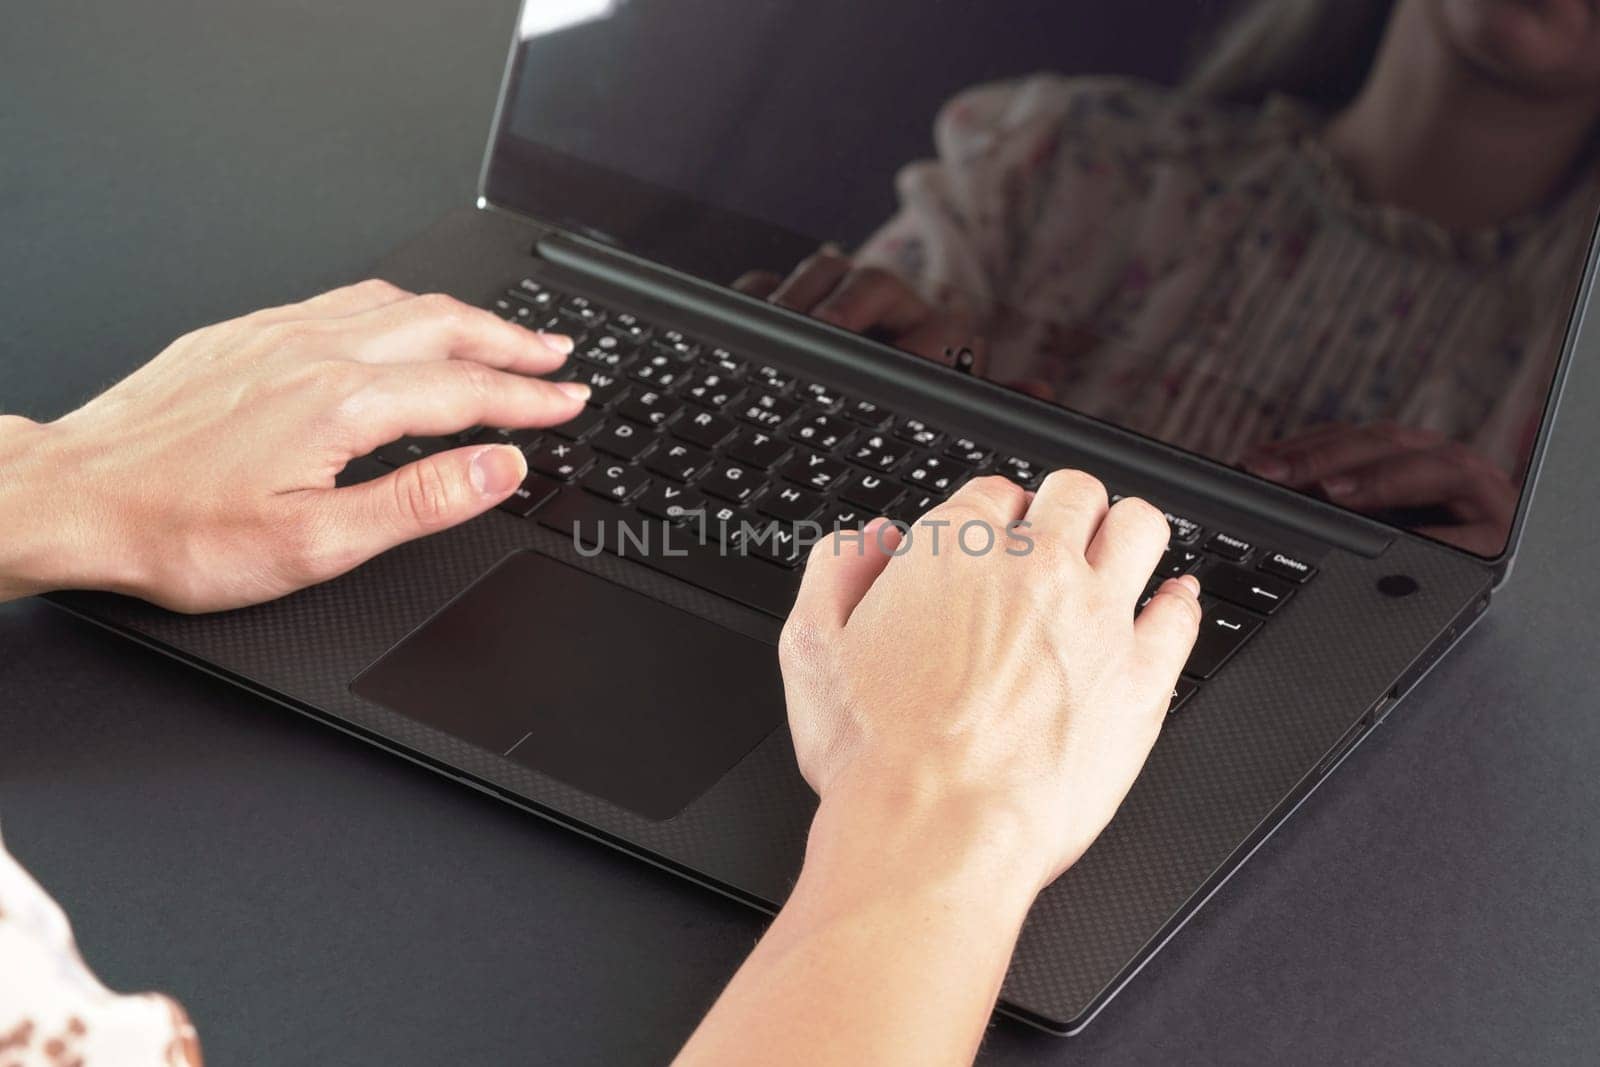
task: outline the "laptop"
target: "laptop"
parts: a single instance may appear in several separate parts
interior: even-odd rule
[[[572,334],[578,348],[560,375],[594,387],[582,417],[544,432],[477,428],[452,439],[401,439],[351,464],[342,478],[358,482],[465,439],[512,440],[529,455],[529,480],[507,504],[463,526],[399,548],[331,583],[247,610],[190,618],[114,595],[57,594],[66,609],[447,776],[770,913],[794,885],[815,800],[795,767],[774,646],[815,535],[884,514],[909,525],[971,477],[996,473],[1033,488],[1051,468],[1079,467],[1167,512],[1172,544],[1153,578],[1198,573],[1206,619],[1149,762],[1104,837],[1036,901],[1006,979],[999,1011],[1054,1034],[1080,1031],[1482,616],[1510,568],[1591,274],[1596,211],[1587,178],[1532,216],[1467,236],[1362,200],[1321,145],[1321,119],[1358,85],[1332,63],[1238,70],[1238,5],[1169,2],[820,3],[782,0],[535,0],[519,14],[476,203],[449,214],[374,270],[413,291],[443,290],[529,327]],[[1370,63],[1370,28],[1318,43]],[[1381,500],[1338,494],[1340,474],[1386,487]]]

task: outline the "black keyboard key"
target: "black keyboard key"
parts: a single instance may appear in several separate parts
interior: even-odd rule
[[[686,483],[692,480],[713,461],[711,453],[686,443],[673,441],[665,443],[648,457],[645,463],[647,469],[679,483]]]
[[[853,427],[839,416],[824,414],[803,415],[791,428],[790,436],[795,440],[821,451],[832,451],[844,445],[855,431]]]
[[[790,523],[776,522],[752,527],[754,532],[744,547],[745,554],[785,568],[797,568],[804,558],[811,545],[802,540],[797,529]]]
[[[539,309],[529,304],[513,298],[515,293],[493,299],[488,309],[505,320],[517,323],[531,329],[541,317]]]
[[[820,494],[791,485],[781,484],[772,487],[759,501],[757,510],[774,518],[792,523],[809,519],[823,507],[826,498]]]
[[[642,455],[657,440],[653,433],[631,422],[616,419],[599,428],[590,439],[590,443],[598,450],[632,461]]]
[[[882,513],[843,502],[836,502],[827,507],[817,521],[827,535],[837,530],[857,530]]]
[[[722,415],[708,411],[692,410],[675,424],[672,429],[674,436],[706,449],[714,449],[737,430],[736,424]]]
[[[741,397],[745,389],[736,381],[723,371],[707,371],[689,378],[679,389],[679,395],[694,404],[711,409],[723,409]]]
[[[1167,511],[1165,515],[1171,528],[1172,540],[1182,544],[1194,544],[1199,538],[1203,530],[1202,526],[1190,519]]]
[[[614,370],[619,370],[631,364],[636,357],[632,350],[618,343],[616,337],[606,334],[597,341],[589,342],[577,347],[574,352],[574,358],[592,366]]]
[[[603,546],[608,552],[619,553],[618,523],[626,522],[638,529],[639,542],[653,547],[650,552],[627,551],[627,557],[653,569],[780,619],[787,615],[794,602],[799,579],[795,572],[760,561],[725,557],[719,548],[702,544],[692,527],[681,527],[647,517],[582,493],[567,490],[536,513],[537,521],[565,537],[577,537],[582,544]]]
[[[755,381],[764,388],[776,393],[786,392],[796,381],[795,377],[788,372],[771,365],[761,365],[755,368],[754,375]]]
[[[883,429],[895,416],[893,412],[872,401],[860,400],[846,404],[842,413],[851,420],[873,429]]]
[[[804,450],[782,466],[780,471],[785,477],[815,490],[826,492],[834,488],[848,476],[850,470],[843,463],[817,453]]]
[[[638,382],[660,389],[667,389],[688,377],[688,372],[683,363],[675,357],[658,351],[628,366],[628,375]]]
[[[892,471],[902,463],[912,452],[911,448],[883,434],[874,434],[857,442],[847,451],[847,457],[851,462],[880,473]]]
[[[454,447],[455,442],[439,437],[406,437],[381,447],[374,452],[374,458],[389,466],[398,467]]]
[[[1198,690],[1199,684],[1190,679],[1180,678],[1176,684],[1169,702],[1168,714],[1176,713]]]
[[[513,494],[500,504],[499,508],[520,517],[527,517],[561,490],[561,484],[537,473],[530,472]]]
[[[570,296],[560,305],[559,310],[561,314],[587,329],[592,329],[601,325],[605,320],[605,312],[587,297],[577,296]]]
[[[702,345],[697,341],[676,330],[667,330],[657,336],[654,345],[657,352],[681,362],[689,361],[698,357],[702,350]]]
[[[579,372],[572,380],[587,384],[591,391],[588,403],[595,407],[607,407],[625,398],[630,393],[630,385],[620,372],[609,368],[595,367],[582,367]]]
[[[1044,476],[1043,465],[1032,460],[1016,456],[1007,456],[1000,461],[997,472],[1026,489],[1037,489]]]
[[[527,303],[543,311],[553,311],[562,300],[562,295],[558,293],[532,278],[523,278],[514,289],[508,290],[508,296]]]
[[[723,374],[728,377],[742,377],[748,367],[748,362],[727,349],[718,347],[703,354],[700,361],[712,372]]]
[[[649,485],[635,503],[639,510],[649,515],[675,522],[696,521],[708,510],[708,499],[696,489],[657,480]]]
[[[766,430],[776,429],[802,408],[800,402],[768,392],[759,392],[738,405],[736,411],[740,420]]]
[[[807,383],[799,392],[800,397],[815,408],[819,408],[831,413],[838,409],[844,401],[843,396],[831,387],[820,383]]]
[[[1267,574],[1230,564],[1214,563],[1199,576],[1202,588],[1208,595],[1218,597],[1263,615],[1270,615],[1284,605],[1293,595],[1295,587],[1290,583]]]
[[[1207,541],[1205,547],[1210,551],[1226,559],[1236,562],[1242,561],[1249,556],[1253,546],[1248,542],[1225,532],[1217,531]]]
[[[591,432],[604,421],[604,412],[599,409],[587,407],[577,415],[563,424],[551,428],[550,432],[570,440],[578,440]]]
[[[643,390],[616,406],[616,411],[622,417],[652,428],[661,426],[675,413],[681,408],[677,399],[653,390]]]
[[[852,504],[858,505],[870,511],[873,516],[889,514],[902,493],[901,487],[884,476],[873,474],[866,474],[853,480],[839,492],[841,497]]]
[[[733,462],[722,460],[716,462],[698,485],[707,493],[735,504],[742,504],[752,499],[756,492],[765,483],[765,476],[760,472]]]
[[[526,452],[538,446],[543,438],[539,431],[530,429],[481,428],[471,433],[469,440],[471,444],[511,444]]]
[[[994,450],[971,439],[962,437],[953,440],[944,451],[946,456],[973,467],[981,466],[994,457]]]
[[[909,418],[898,421],[894,430],[894,435],[922,448],[930,448],[938,444],[945,436],[943,432],[918,419]]]
[[[947,495],[955,489],[970,473],[970,468],[954,460],[926,454],[912,462],[902,476],[905,482],[915,487]]]
[[[934,493],[915,492],[902,499],[890,512],[891,517],[905,523],[914,523],[929,511],[944,501],[945,496]]]
[[[1261,626],[1262,620],[1248,612],[1220,600],[1205,610],[1198,638],[1183,672],[1203,680],[1211,678]]]
[[[769,469],[786,459],[792,451],[791,447],[772,434],[759,430],[743,430],[727,449],[728,455],[744,464],[764,470]]]
[[[653,332],[653,328],[631,313],[621,313],[613,316],[606,325],[606,329],[628,345],[639,345],[649,340]]]
[[[624,501],[645,487],[649,480],[642,471],[630,464],[617,462],[602,462],[593,467],[581,482],[583,488],[595,494],[617,502]]]
[[[1317,568],[1306,562],[1279,552],[1271,552],[1263,555],[1258,565],[1261,571],[1298,583],[1304,583],[1316,573]]]
[[[1156,569],[1155,576],[1160,579],[1172,578],[1191,573],[1200,564],[1202,557],[1200,551],[1180,546],[1173,546],[1165,552]],[[1204,589],[1204,580],[1201,585]]]
[[[528,452],[528,462],[531,469],[563,481],[573,481],[596,460],[595,454],[588,445],[547,438],[542,445]]]

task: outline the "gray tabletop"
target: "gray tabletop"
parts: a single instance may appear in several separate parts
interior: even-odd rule
[[[762,923],[737,906],[30,602],[0,608],[0,812],[8,845],[72,914],[87,958],[114,988],[169,990],[189,1005],[213,1064],[641,1063],[667,1060],[758,936]],[[1488,619],[1079,1039],[1060,1042],[1002,1022],[987,1041],[985,1062],[1574,1062],[1600,1048],[1600,956],[1589,928],[1600,910],[1600,836],[1593,827],[1599,769],[1595,456],[1600,450],[1600,373],[1591,344],[1578,365],[1517,570]],[[197,325],[349,279],[444,211],[468,202],[515,5],[513,0],[282,2],[143,0],[138,4],[16,4],[0,41],[0,410],[53,418]]]

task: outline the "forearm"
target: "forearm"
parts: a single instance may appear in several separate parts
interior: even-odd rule
[[[681,1055],[681,1065],[757,1062],[776,1064],[966,1064],[972,1060],[990,1016],[1019,930],[1039,884],[1017,825],[978,813],[978,806],[921,803],[907,798],[882,799],[843,789],[824,802],[811,831],[804,870],[787,904]]]

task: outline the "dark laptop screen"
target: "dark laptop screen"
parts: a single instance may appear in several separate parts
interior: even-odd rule
[[[529,0],[485,183],[490,200],[942,362],[959,362],[993,381],[1490,557],[1506,545],[1595,228],[1600,174],[1600,17],[1594,4],[1486,0],[1015,0]]]

